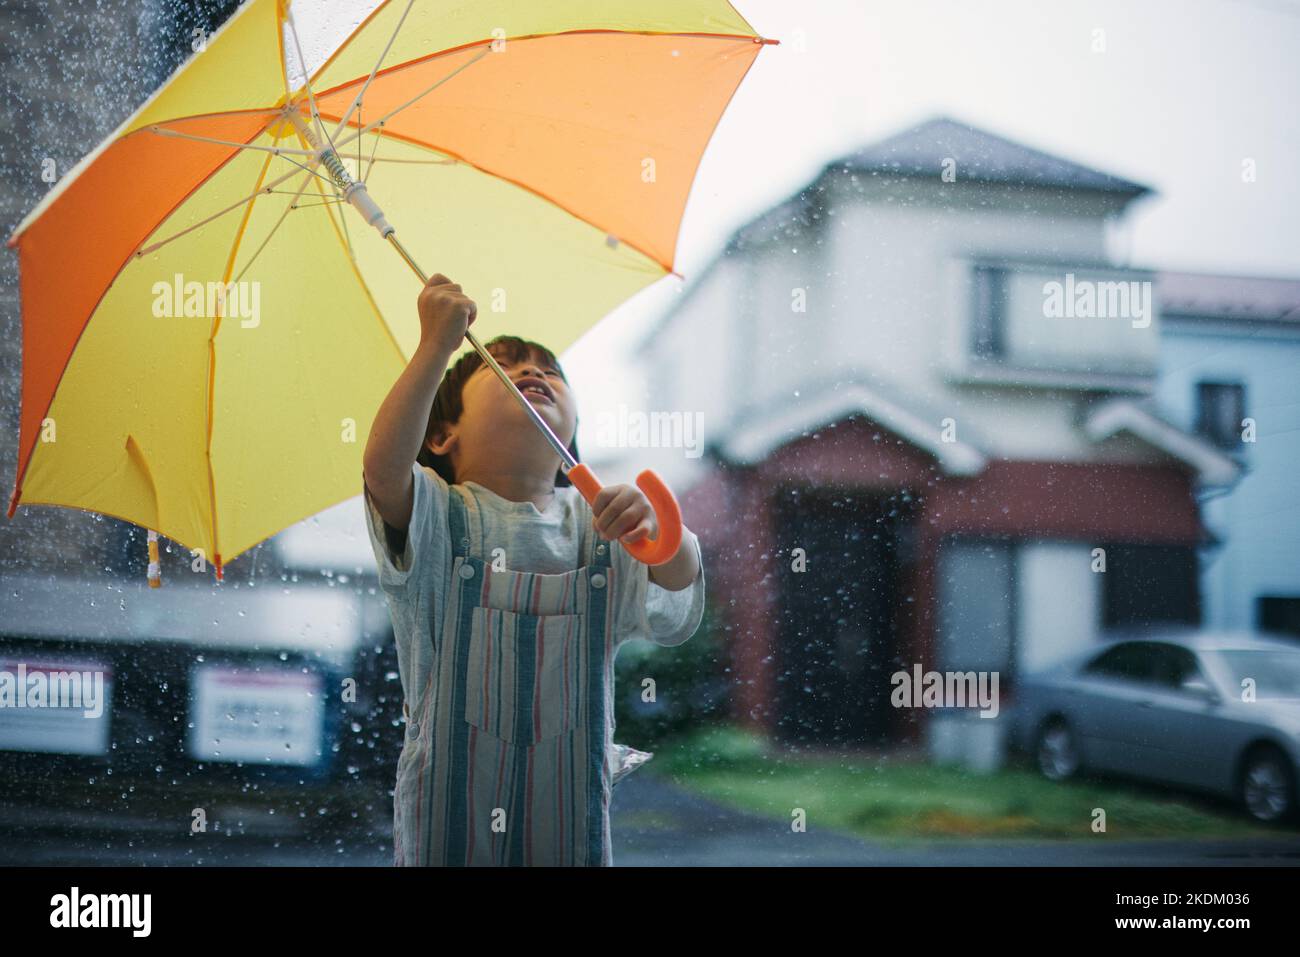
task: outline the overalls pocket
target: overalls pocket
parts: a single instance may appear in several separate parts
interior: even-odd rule
[[[485,607],[473,608],[466,675],[466,720],[481,731],[513,746],[533,747],[576,727],[582,713],[580,670],[588,665],[581,654],[582,615],[532,615]]]

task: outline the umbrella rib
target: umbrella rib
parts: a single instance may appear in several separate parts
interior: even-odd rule
[[[285,18],[290,28],[298,58],[303,74],[304,85],[311,108],[311,112],[319,134],[323,135],[324,140],[337,152],[337,147],[321,119],[315,97],[311,87],[310,76],[306,61],[303,54],[291,6],[285,5]]]
[[[448,161],[416,161],[412,160],[404,162],[435,162],[441,165],[454,165],[463,164],[485,175],[528,191],[589,226],[608,232],[607,227],[593,222],[569,207],[525,182],[479,165],[471,160],[453,153],[445,149],[401,134],[383,133],[386,137],[427,150],[434,150],[448,156]],[[618,241],[654,262],[668,274],[682,276],[673,269],[672,264],[659,261],[655,256],[635,243],[618,236]],[[381,157],[380,161],[403,162],[403,160],[385,160]]]
[[[371,154],[364,173],[361,178],[363,183],[368,183],[369,177],[374,165],[376,158],[378,144],[382,138],[381,134],[376,134],[373,141]],[[360,138],[358,138],[358,148],[360,153]],[[361,118],[359,115],[359,122]]]
[[[295,200],[286,206],[280,217],[243,267],[233,281],[238,282],[244,275],[265,248],[288,215],[291,210],[297,208],[296,202],[302,195],[307,186],[311,181],[311,176],[304,176],[294,196]],[[288,196],[289,191],[280,191]]]
[[[160,248],[236,209],[241,207],[273,189],[273,187],[296,175],[296,171],[290,171],[259,190],[204,219],[162,240],[136,251],[135,256],[139,258]],[[314,173],[314,169],[308,171]]]
[[[287,195],[296,197],[300,194],[290,190],[267,190],[267,192],[277,195]],[[328,199],[323,202],[337,203],[342,201],[340,197],[339,199]]]
[[[388,322],[383,313],[379,308],[355,258],[351,257],[350,262],[355,278],[374,314],[400,361],[405,362],[406,358]],[[334,231],[336,239],[342,244],[343,239],[335,222],[332,213],[327,212],[330,224]],[[340,208],[340,219],[343,212]]]
[[[348,145],[352,141],[382,125],[390,118],[418,101],[474,63],[478,61],[491,50],[486,45],[479,54],[457,68],[405,103],[395,108],[378,119],[358,129],[334,144],[336,148]]]
[[[247,143],[242,143],[166,129],[156,126],[152,126],[147,129],[156,135],[189,140],[244,150],[251,150],[268,152],[278,155],[287,153],[299,155],[314,156],[314,151],[302,149],[264,146]]]
[[[286,156],[280,157],[291,163],[301,169],[315,176],[323,181],[332,185],[331,181],[313,169]]]
[[[366,81],[349,108],[335,128],[334,133],[336,137],[350,119],[353,112],[361,107],[363,99],[384,60],[387,56],[414,4],[414,0],[408,0],[407,6],[395,27],[387,43],[371,71]]]
[[[450,158],[438,160],[428,160],[406,159],[391,157],[376,157],[372,158],[371,163],[392,163],[426,165],[456,165],[458,161],[454,158]]]
[[[348,256],[356,269],[356,259],[347,224],[347,216],[343,214],[343,210],[340,206],[338,217],[339,221],[342,226],[343,236],[346,242]],[[318,183],[317,190],[321,193],[323,201],[322,206],[331,204]],[[340,204],[344,201],[342,195],[334,188],[335,196]],[[334,214],[332,210],[327,210],[327,214],[333,222]],[[333,188],[332,182],[327,184]]]

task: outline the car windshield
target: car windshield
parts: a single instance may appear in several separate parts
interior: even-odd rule
[[[1300,699],[1300,651],[1274,650],[1233,650],[1219,652],[1227,666],[1229,678],[1234,688],[1242,688],[1247,678],[1254,681],[1256,696],[1260,698],[1275,698]]]

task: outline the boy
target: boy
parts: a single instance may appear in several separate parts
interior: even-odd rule
[[[637,562],[621,546],[657,532],[653,508],[634,485],[606,486],[590,507],[560,471],[560,457],[477,353],[468,353],[443,377],[477,312],[458,284],[437,273],[418,297],[421,342],[376,415],[362,463],[367,523],[394,628],[407,724],[393,801],[396,865],[612,865],[608,799],[619,770],[613,740],[613,662],[620,642],[636,636],[671,646],[689,639],[701,622],[705,595],[699,539],[684,527],[681,546],[669,562],[652,568]],[[503,336],[486,346],[575,458],[576,402],[553,354],[534,343]]]

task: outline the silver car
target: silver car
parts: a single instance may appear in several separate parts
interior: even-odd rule
[[[1295,822],[1297,815],[1297,769],[1300,765],[1300,643],[1262,635],[1168,630],[1120,636],[1047,670],[1025,676],[1014,694],[1014,732],[1016,744],[1034,756],[1042,773],[1053,781],[1068,778],[1085,769],[1123,774],[1233,798],[1254,818],[1263,822]]]

